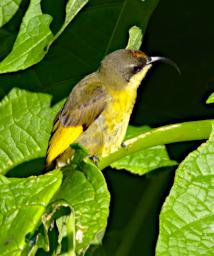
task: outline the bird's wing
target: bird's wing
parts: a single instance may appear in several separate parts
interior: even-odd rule
[[[103,111],[107,103],[108,99],[105,89],[100,81],[96,77],[94,74],[88,76],[79,83],[72,91],[67,101],[62,109],[57,116],[52,132],[47,153],[46,164],[48,166],[72,144],[80,135]]]

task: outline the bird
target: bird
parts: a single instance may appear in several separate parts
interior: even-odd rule
[[[48,146],[46,158],[46,168],[55,162],[58,167],[64,166],[70,163],[74,153],[70,146],[72,144],[79,144],[87,150],[88,156],[97,159],[104,157],[117,150],[122,145],[137,96],[137,90],[153,63],[159,61],[163,61],[172,65],[177,69],[177,65],[172,61],[164,57],[154,56],[156,57],[149,57],[142,50],[119,49],[109,54],[102,60],[98,69],[85,77],[76,84],[72,90],[67,100],[62,108],[56,116]]]

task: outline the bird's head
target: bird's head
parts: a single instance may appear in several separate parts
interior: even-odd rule
[[[178,69],[176,64],[170,60],[164,57],[149,57],[143,52],[138,50],[120,49],[109,54],[102,60],[99,72],[106,84],[112,86],[116,89],[122,89],[126,86],[133,85],[137,87],[141,82],[152,65],[153,62],[159,61],[163,61],[174,66],[177,70]]]

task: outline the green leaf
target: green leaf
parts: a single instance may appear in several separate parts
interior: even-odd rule
[[[157,146],[143,150],[133,154],[131,154],[111,164],[111,167],[118,169],[118,170],[123,169],[129,171],[134,174],[142,175],[155,169],[162,167],[172,166],[177,164],[177,162],[173,160],[170,159],[166,150],[165,146],[159,145],[161,146]]]
[[[206,101],[207,104],[214,103],[214,93],[212,93],[208,98]]]
[[[0,173],[5,174],[6,172],[19,164],[36,158],[45,157],[49,139],[52,127],[52,123],[59,108],[62,104],[57,104],[54,108],[50,108],[51,97],[52,96],[40,93],[33,93],[15,88],[4,98],[0,104]]]
[[[75,216],[73,212],[71,212],[70,215],[66,216],[63,216],[56,220],[56,222],[59,232],[58,242],[59,244],[57,252],[57,254],[63,255],[63,250],[62,243],[64,239],[66,241],[68,245],[67,248],[67,252],[64,254],[67,256],[75,256]]]
[[[46,52],[45,48],[53,38],[53,35],[49,28],[49,26],[52,20],[51,16],[42,13],[40,4],[41,0],[31,0],[29,7],[22,21],[19,33],[13,47],[12,51],[0,64],[0,73],[13,72],[19,70],[25,69],[25,68],[29,67],[38,62],[45,56]]]
[[[74,252],[75,245],[74,236],[74,214],[70,207],[66,202],[62,201],[59,201],[49,204],[41,218],[41,223],[39,227],[32,233],[28,235],[26,245],[24,250],[22,253],[23,256],[27,255],[32,256],[36,253],[38,249],[40,249],[38,255],[42,255],[47,252],[47,253],[51,254],[57,253],[57,255],[63,252],[65,246],[67,246],[66,249],[68,249],[68,254],[72,255],[72,252]],[[66,241],[70,241],[69,247],[67,245]],[[53,240],[53,235],[54,233],[55,240]],[[57,241],[57,235],[58,237],[58,244]],[[56,231],[58,227],[58,232]]]
[[[140,49],[142,42],[143,37],[142,30],[136,26],[134,26],[129,29],[129,39],[128,43],[126,47],[128,49],[136,50]]]
[[[204,255],[209,256],[213,255],[214,235],[214,186],[214,129],[210,138],[210,139],[196,150],[188,155],[184,161],[180,165],[176,172],[175,181],[168,197],[162,208],[160,216],[160,232],[156,250],[156,255],[159,256],[171,255],[175,256],[180,255]]]
[[[7,178],[3,176],[0,176],[0,223],[1,227],[0,232],[0,255],[10,256],[13,255],[19,256],[26,246],[25,239],[26,235],[29,234],[35,230],[41,221],[41,217],[51,199],[61,185],[62,177],[62,173],[59,171],[54,171],[45,175],[37,177],[31,177],[23,179],[17,178]]]
[[[18,9],[20,4],[22,0],[1,0],[0,5],[0,27],[1,27],[9,21],[14,15]]]
[[[90,244],[94,242],[98,242],[97,240],[100,234],[99,243],[105,230],[107,222],[107,218],[109,213],[109,206],[110,196],[106,184],[105,179],[99,169],[95,166],[89,162],[87,163],[82,163],[82,165],[77,167],[72,166],[70,167],[66,167],[64,171],[64,178],[63,183],[59,192],[55,196],[54,200],[63,200],[67,202],[74,210],[75,214],[75,227],[76,235],[75,233],[76,245],[76,252],[78,255],[82,253],[87,249]]]
[[[41,8],[41,0],[31,0],[27,11],[22,21],[18,35],[11,52],[0,64],[0,73],[14,72],[16,71],[25,69],[41,61],[46,54],[49,47],[52,42],[59,36],[74,17],[80,10],[89,0],[78,0],[74,1],[70,0],[66,6],[66,14],[65,21],[55,38],[49,27],[52,20],[51,15],[43,14]]]
[[[166,148],[164,145],[158,145],[160,146],[150,147],[145,149],[137,152],[133,154],[128,155],[111,164],[111,168],[112,167],[119,170],[124,169],[134,174],[142,175],[148,172],[161,167],[172,166],[177,164],[177,162],[169,158]],[[129,126],[127,130],[126,136],[125,139],[130,139],[134,138],[134,140],[137,140],[137,136],[141,135],[142,134],[152,129],[147,126],[145,126],[139,127]]]

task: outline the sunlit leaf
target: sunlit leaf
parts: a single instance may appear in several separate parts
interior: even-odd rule
[[[41,0],[31,0],[29,7],[22,21],[19,33],[13,47],[12,51],[0,64],[0,73],[13,72],[22,69],[24,69],[40,61],[44,57],[46,53],[45,49],[53,37],[53,35],[49,28],[52,19],[51,16],[42,13],[40,4]]]
[[[23,179],[17,178],[11,178],[9,179],[3,176],[0,176],[0,223],[1,227],[0,232],[0,255],[10,256],[13,255],[19,256],[26,246],[26,235],[29,234],[35,230],[41,221],[41,217],[51,199],[61,185],[62,177],[62,173],[59,171],[50,172],[52,173],[37,177],[31,177]]]
[[[0,104],[0,173],[3,174],[12,168],[24,162],[41,157],[45,157],[48,143],[52,127],[52,123],[57,112],[61,104],[58,105],[53,108],[50,108],[51,96],[40,93],[33,93],[15,88],[4,98]]]
[[[110,196],[106,184],[105,180],[101,172],[95,166],[90,163],[82,163],[82,165],[76,169],[74,167],[66,167],[64,172],[65,174],[62,186],[60,190],[56,195],[55,200],[65,200],[73,208],[75,215],[75,229],[76,251],[78,255],[84,252],[93,241],[101,234],[99,242],[101,242],[102,235],[103,235],[107,224],[107,220],[109,212],[109,204]]]
[[[214,131],[213,131],[210,139],[205,143],[201,145],[198,149],[191,153],[186,158],[180,165],[176,172],[175,181],[170,193],[163,206],[160,217],[160,232],[156,250],[156,255],[159,256],[171,255],[175,256],[186,255],[186,256],[193,255],[204,255],[209,256],[213,255],[214,235],[214,154]]]
[[[20,4],[22,0],[1,0],[0,3],[0,27],[1,27],[5,24],[11,19],[18,9]]]
[[[142,43],[143,33],[142,35],[142,30],[136,26],[134,26],[129,29],[129,39],[128,43],[126,47],[128,49],[136,50],[140,49],[140,47]]]
[[[41,8],[41,0],[31,0],[27,11],[22,21],[18,35],[11,52],[0,64],[0,73],[14,72],[16,71],[25,69],[39,62],[45,56],[50,45],[54,40],[54,36],[52,32],[49,27],[52,20],[51,16],[47,14],[43,14]],[[69,23],[79,11],[89,0],[78,0],[74,1],[70,0],[67,4],[66,9],[66,14],[65,21],[62,27],[56,36],[57,37],[60,35]]]

